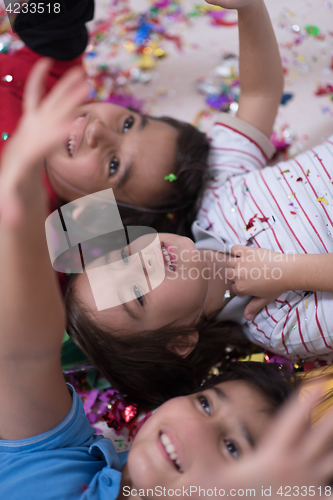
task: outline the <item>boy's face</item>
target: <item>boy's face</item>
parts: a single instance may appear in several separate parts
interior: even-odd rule
[[[90,103],[78,109],[78,117],[73,123],[70,135],[61,145],[46,158],[48,172],[52,185],[59,196],[69,201],[88,194],[112,188],[116,199],[134,205],[144,207],[153,206],[172,189],[171,183],[164,180],[165,176],[173,172],[176,152],[177,131],[170,125],[138,114],[125,108],[110,103]]]
[[[76,286],[80,301],[93,315],[96,322],[106,328],[110,325],[122,335],[123,331],[133,333],[158,329],[173,322],[189,326],[195,324],[205,303],[208,289],[209,269],[205,268],[206,263],[200,260],[200,254],[191,239],[177,235],[160,233],[152,245],[148,246],[142,251],[147,268],[144,274],[142,263],[138,253],[143,237],[136,239],[130,246],[130,259],[128,253],[128,248],[111,253],[107,260],[117,259],[117,265],[109,275],[105,267],[100,267],[100,274],[99,281],[93,285],[94,296],[86,274],[79,275],[76,282]],[[109,296],[113,299],[118,293],[123,299],[123,304],[97,311],[95,303],[97,295],[105,300]],[[160,276],[161,267],[165,274],[162,283],[150,291],[147,286],[146,273],[151,281]],[[167,263],[166,251],[171,258],[172,269]],[[100,265],[105,265],[104,260]]]
[[[133,488],[154,488],[158,486],[175,489],[194,485],[211,488],[218,485],[227,466],[240,459],[254,448],[266,429],[272,417],[272,409],[263,394],[249,383],[242,381],[229,381],[221,383],[213,388],[190,396],[172,399],[161,406],[143,426],[134,440],[128,459],[128,471]]]

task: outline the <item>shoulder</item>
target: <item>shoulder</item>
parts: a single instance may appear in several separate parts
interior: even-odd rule
[[[23,497],[27,500],[38,498],[47,500],[59,498],[68,498],[79,499],[85,492],[84,498],[106,498],[110,500],[117,497],[121,476],[121,470],[123,463],[118,457],[110,440],[96,434],[85,415],[82,402],[73,388],[69,385],[69,389],[72,394],[72,407],[65,419],[53,429],[43,434],[28,439],[17,441],[0,441],[0,452],[3,476],[2,485],[3,497],[18,500]]]
[[[240,149],[248,150],[249,149],[259,153],[265,163],[272,157],[275,152],[275,149],[268,137],[253,126],[239,118],[224,113],[218,114],[218,116],[212,130],[211,137],[211,147],[216,146],[216,142],[225,143],[226,148],[230,148],[235,144]]]

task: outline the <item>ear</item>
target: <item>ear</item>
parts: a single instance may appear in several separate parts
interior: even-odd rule
[[[192,332],[177,336],[171,339],[168,344],[167,347],[168,350],[181,357],[185,358],[193,351],[197,344],[199,339],[199,334],[197,330],[193,330]]]

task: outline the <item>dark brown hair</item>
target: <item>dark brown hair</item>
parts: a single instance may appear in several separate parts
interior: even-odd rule
[[[125,395],[129,401],[147,409],[158,406],[170,398],[191,393],[198,387],[213,365],[227,357],[232,357],[247,354],[249,350],[249,343],[242,332],[240,326],[232,322],[221,322],[215,321],[205,322],[197,327],[199,334],[199,339],[196,347],[185,359],[166,349],[170,339],[191,332],[193,328],[180,327],[170,324],[156,331],[149,331],[133,334],[113,330],[112,325],[108,328],[102,328],[97,325],[79,301],[75,287],[72,283],[66,297],[67,323],[67,333],[82,350],[112,385]]]
[[[146,207],[152,211],[146,212],[139,207],[135,208],[124,207],[118,202],[118,207],[124,225],[141,225],[153,227],[159,232],[170,232],[191,237],[191,226],[200,207],[203,192],[208,176],[208,169],[207,162],[209,150],[209,142],[206,135],[190,124],[168,117],[162,117],[158,118],[149,116],[149,118],[163,122],[175,128],[178,132],[174,173],[178,179],[171,183],[172,191],[160,200],[159,204],[153,207]]]
[[[220,375],[212,377],[207,381],[195,392],[199,392],[215,386],[223,382],[232,381],[243,381],[248,383],[260,391],[270,405],[273,413],[289,398],[297,386],[296,379],[290,372],[289,365],[281,365],[274,363],[268,363],[250,362],[236,362],[230,363]]]

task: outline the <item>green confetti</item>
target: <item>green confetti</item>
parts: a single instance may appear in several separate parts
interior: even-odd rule
[[[176,180],[177,180],[177,176],[175,174],[171,173],[169,174],[168,175],[164,177],[164,180],[172,182]]]
[[[9,137],[9,134],[4,132],[5,133],[2,133],[1,139],[2,141],[6,141]]]
[[[296,329],[296,325],[295,325],[291,327],[293,328],[291,329]]]
[[[304,28],[310,36],[316,36],[320,34],[320,30],[317,26],[313,25],[308,25]]]

